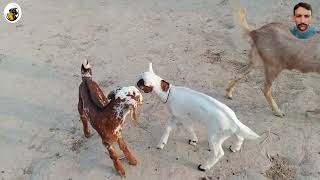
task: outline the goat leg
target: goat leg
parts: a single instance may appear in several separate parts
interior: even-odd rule
[[[118,144],[120,148],[124,153],[125,156],[128,161],[129,164],[132,165],[137,165],[137,161],[136,159],[129,150],[126,143],[122,137],[119,137],[118,140]]]
[[[264,66],[265,70],[265,83],[263,92],[266,99],[268,103],[271,108],[274,115],[279,117],[283,117],[285,115],[280,109],[274,100],[272,96],[272,91],[271,89],[272,83],[280,73],[282,70],[282,68],[280,67],[271,67],[267,64],[265,62]]]
[[[108,144],[110,143],[105,143],[105,142],[103,143],[107,150],[108,150],[110,158],[112,159],[114,166],[119,174],[121,175],[119,176],[125,177],[125,171],[120,161],[114,148],[110,145]]]
[[[90,131],[88,125],[88,117],[85,115],[81,115],[80,118],[82,122],[83,126],[83,131],[86,138],[89,138],[90,136]]]
[[[226,90],[227,92],[225,96],[226,98],[231,99],[232,99],[233,93],[235,89],[235,86],[251,72],[254,66],[253,62],[252,61],[253,56],[254,52],[255,49],[252,49],[249,57],[250,60],[248,65],[244,67],[244,69],[239,73],[243,73],[239,76],[241,77],[238,77],[230,82],[229,86]]]
[[[265,87],[263,91],[266,99],[268,103],[271,108],[274,115],[280,117],[286,116],[285,115],[280,109],[274,100],[272,96],[271,85],[272,84],[265,84]]]

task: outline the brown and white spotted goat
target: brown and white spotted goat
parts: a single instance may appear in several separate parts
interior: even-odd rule
[[[109,156],[113,161],[114,166],[119,174],[123,177],[125,177],[125,171],[113,146],[114,143],[118,143],[119,147],[123,152],[130,165],[137,165],[137,161],[136,159],[129,150],[121,134],[121,130],[125,120],[126,116],[130,113],[132,120],[137,121],[137,109],[142,103],[142,96],[138,89],[132,86],[120,88],[114,91],[110,92],[107,99],[97,84],[97,83],[92,80],[92,72],[89,64],[87,61],[81,66],[82,78],[82,82],[79,87],[79,98],[78,109],[83,126],[83,129],[85,137],[90,137],[90,131],[88,127],[88,120],[92,127],[97,131],[101,138],[103,144],[109,152]]]

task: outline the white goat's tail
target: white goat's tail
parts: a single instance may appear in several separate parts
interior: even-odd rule
[[[236,133],[238,135],[246,139],[256,139],[261,137],[249,128],[240,122],[238,125],[238,129],[239,128]]]
[[[237,25],[241,29],[243,37],[248,37],[250,32],[251,32],[251,30],[247,22],[246,14],[246,10],[242,8],[243,9],[239,9],[234,12],[234,21],[235,25]]]

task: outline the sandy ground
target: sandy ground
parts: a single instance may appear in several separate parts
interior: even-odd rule
[[[305,112],[319,109],[320,99],[320,79],[318,74],[300,74],[296,72],[283,72],[274,84],[274,97],[287,116],[281,119],[273,116],[260,90],[263,84],[263,74],[260,68],[249,76],[246,82],[239,85],[233,101],[226,100],[224,96],[228,81],[235,77],[237,70],[246,64],[246,43],[236,45],[235,28],[233,24],[229,0],[139,0],[135,1],[125,0],[114,1],[98,0],[73,0],[65,1],[34,0],[30,1],[18,1],[23,11],[23,16],[17,24],[9,24],[0,19],[0,138],[0,180],[54,180],[121,179],[116,173],[110,159],[106,155],[99,136],[95,134],[89,139],[84,138],[77,110],[78,90],[81,61],[87,58],[93,66],[94,79],[101,84],[106,93],[118,86],[135,85],[136,75],[146,70],[148,62],[153,62],[155,72],[175,85],[186,86],[206,93],[225,103],[233,109],[241,121],[263,137],[257,141],[246,141],[241,152],[231,154],[227,149],[230,144],[229,139],[224,145],[225,155],[209,172],[200,172],[195,167],[208,156],[206,132],[204,125],[197,125],[196,130],[200,141],[196,148],[187,144],[187,134],[179,128],[171,134],[168,144],[161,152],[155,148],[168,116],[166,109],[155,95],[144,95],[145,101],[140,114],[140,122],[147,131],[127,123],[124,129],[124,136],[139,161],[138,167],[130,166],[123,160],[126,169],[127,179],[184,179],[216,179],[241,180],[288,179],[315,180],[320,178],[320,119],[319,114]],[[276,21],[289,22],[293,5],[298,1],[260,0],[255,1],[244,0],[237,2],[248,9],[249,24],[255,28],[269,22]],[[313,0],[315,24],[318,28],[320,20],[317,11],[320,7],[319,0]],[[8,0],[0,1],[0,6],[3,10]],[[269,129],[272,138],[263,141]]]

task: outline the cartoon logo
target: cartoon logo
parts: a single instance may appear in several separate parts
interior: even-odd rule
[[[10,3],[5,7],[4,12],[4,16],[7,21],[7,22],[11,23],[15,23],[18,22],[21,17],[22,13],[21,8],[18,4],[14,3]]]

